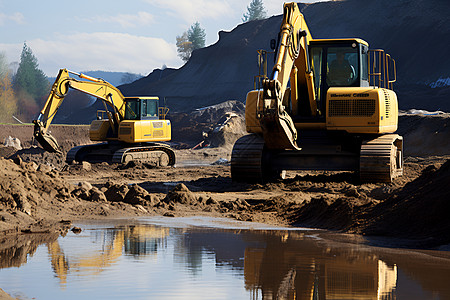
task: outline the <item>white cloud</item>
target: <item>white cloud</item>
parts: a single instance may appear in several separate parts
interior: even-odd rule
[[[0,13],[0,26],[10,21],[11,21],[18,24],[25,24],[25,19],[22,13],[16,12],[11,15],[7,15],[3,13]]]
[[[76,71],[100,70],[109,71],[118,71],[138,73],[146,75],[156,68],[160,68],[164,64],[173,67],[178,67],[182,65],[181,61],[177,56],[176,45],[168,43],[162,39],[132,35],[128,34],[104,32],[98,32],[96,33],[82,33],[70,35],[61,35],[52,40],[46,40],[38,39],[27,41],[28,46],[32,49],[33,53],[37,57],[41,69],[49,76],[55,76],[60,68],[66,68]],[[23,44],[0,44],[0,49],[5,49],[8,59],[16,60],[20,55]]]
[[[238,1],[209,0],[188,0],[178,1],[156,0],[145,0],[145,2],[168,11],[170,16],[183,19],[186,23],[191,23],[205,19],[216,19],[225,18],[234,12],[233,6],[230,3]]]
[[[155,17],[151,14],[147,12],[141,11],[134,15],[130,14],[120,14],[116,16],[96,16],[89,18],[82,18],[82,21],[85,21],[93,23],[116,23],[124,28],[128,28],[139,27],[152,24],[155,22]]]

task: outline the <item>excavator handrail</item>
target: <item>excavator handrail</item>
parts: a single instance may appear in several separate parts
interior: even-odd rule
[[[394,59],[382,49],[370,49],[368,58],[369,68],[369,84],[376,86],[393,90],[393,85],[396,81],[396,64]],[[393,79],[390,78],[393,73]],[[370,53],[374,53],[371,57]],[[392,73],[391,70],[391,66],[392,68]]]

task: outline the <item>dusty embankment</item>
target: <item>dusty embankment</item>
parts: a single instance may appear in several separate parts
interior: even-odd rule
[[[403,245],[429,247],[450,243],[449,199],[450,167],[448,145],[450,138],[448,115],[432,116],[401,116],[400,123],[407,124],[399,129],[405,138],[405,175],[390,184],[359,184],[353,173],[319,172],[288,172],[287,180],[265,184],[239,184],[231,182],[229,165],[212,164],[230,158],[230,145],[196,150],[182,149],[177,151],[178,162],[175,168],[154,168],[145,164],[131,164],[124,166],[103,164],[65,165],[63,155],[45,153],[39,148],[30,147],[17,151],[5,147],[0,149],[3,156],[11,159],[0,158],[0,167],[3,171],[0,177],[0,227],[3,248],[16,239],[8,241],[9,233],[64,232],[71,227],[70,221],[85,219],[114,218],[160,215],[171,217],[194,215],[229,217],[239,220],[263,222],[273,224],[317,227],[366,235],[389,236],[407,238]],[[86,129],[82,127],[69,143],[81,141],[85,138]],[[53,135],[65,136],[65,126],[54,126]],[[15,136],[20,136],[20,128],[31,132],[29,127],[15,127]],[[68,130],[77,131],[77,127],[70,126]]]

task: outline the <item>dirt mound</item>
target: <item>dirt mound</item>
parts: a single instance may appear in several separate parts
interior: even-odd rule
[[[215,147],[232,144],[238,138],[245,133],[245,125],[244,118],[245,108],[243,103],[236,101],[228,101],[215,105],[194,110],[189,113],[170,113],[169,118],[172,124],[172,141],[190,148],[205,140],[209,135],[213,136],[213,140],[210,140],[204,145],[213,143]]]
[[[176,185],[167,195],[163,200],[163,202],[170,204],[171,202],[184,204],[188,205],[192,205],[196,203],[197,202],[197,198],[184,184],[180,183],[181,184]]]
[[[450,154],[450,114],[436,114],[425,112],[417,114],[412,114],[404,113],[399,116],[399,121],[398,134],[402,135],[404,139],[404,143],[405,155],[410,156],[442,155],[446,155]]]
[[[50,153],[41,148],[36,146],[31,146],[33,147],[25,148],[15,152],[6,158],[14,159],[19,158],[27,163],[32,162],[39,164],[45,164],[59,170],[65,165],[65,153]]]
[[[405,185],[404,188],[382,203],[376,206],[366,214],[367,217],[366,224],[362,226],[362,232],[372,235],[395,236],[402,236],[415,239],[427,239],[429,243],[434,242],[437,244],[450,243],[450,224],[449,220],[450,208],[450,168],[450,160],[449,160],[439,167],[432,165],[424,169],[421,175],[416,179]]]
[[[20,159],[16,159],[15,163],[0,157],[0,167],[2,170],[0,177],[0,202],[2,218],[0,222],[0,231],[8,229],[21,225],[22,222],[31,222],[35,216],[39,215],[39,211],[43,209],[49,209],[54,202],[63,202],[71,198],[71,193],[74,189],[74,187],[60,178],[59,172],[45,165],[39,165],[33,162],[24,162]],[[15,211],[15,214],[9,214]]]

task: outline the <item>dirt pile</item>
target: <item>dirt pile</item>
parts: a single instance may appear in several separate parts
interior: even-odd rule
[[[364,215],[367,216],[366,223],[361,226],[361,231],[367,234],[373,235],[392,236],[402,236],[415,239],[428,239],[428,242],[434,241],[438,244],[442,242],[450,242],[450,223],[449,219],[450,211],[450,160],[447,160],[443,165],[439,167],[432,165],[424,169],[420,177],[406,184],[401,190],[390,197],[385,201],[376,206]]]
[[[65,180],[64,176],[74,171],[81,175],[80,179],[83,179],[82,174],[90,174],[91,172],[80,166],[71,166],[72,170],[66,167],[64,171],[60,171],[55,168],[44,163],[37,164],[33,161],[24,162],[19,155],[14,161],[0,157],[0,167],[3,171],[0,175],[0,233],[35,232],[47,232],[60,231],[70,223],[69,219],[76,218],[89,218],[103,216],[121,216],[145,214],[150,213],[136,204],[152,206],[153,198],[147,191],[136,185],[118,187],[110,182],[96,186],[86,181],[80,180],[76,183]],[[124,191],[123,198],[119,198],[120,191]]]
[[[412,114],[411,112],[400,113],[399,120],[398,134],[402,135],[404,139],[404,143],[405,155],[410,156],[446,155],[450,154],[450,114],[436,114],[424,111]]]
[[[11,229],[17,226],[23,225],[23,222],[33,223],[33,220],[38,220],[41,210],[53,210],[51,206],[55,202],[63,203],[72,197],[71,193],[75,188],[60,178],[58,171],[44,164],[37,164],[33,162],[25,162],[18,158],[13,162],[0,157],[0,167],[3,171],[0,175],[0,205],[2,209],[1,213],[0,231]],[[51,221],[57,221],[50,215],[48,216]]]
[[[213,147],[228,146],[235,144],[233,142],[245,133],[245,123],[244,119],[245,107],[243,103],[236,101],[226,101],[215,105],[194,110],[189,113],[170,113],[168,117],[171,121],[172,125],[172,141],[182,146],[177,148],[191,148],[203,141],[201,146],[212,145]]]

